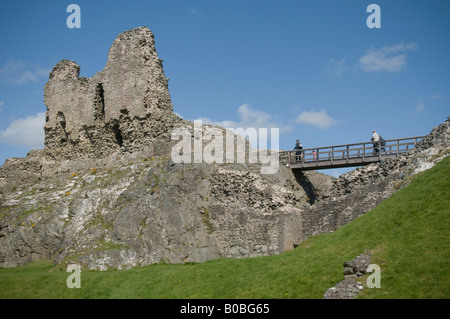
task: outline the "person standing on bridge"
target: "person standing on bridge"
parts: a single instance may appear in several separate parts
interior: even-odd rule
[[[295,157],[297,162],[301,160],[302,151],[303,147],[301,143],[300,143],[298,139],[296,141],[296,146],[295,144],[294,150],[297,150],[295,154]]]
[[[375,130],[373,130],[373,134],[371,140],[373,144],[374,150],[374,155],[378,155],[379,151],[379,142],[380,138],[378,134],[377,134]]]
[[[381,148],[381,151],[385,153],[386,156],[386,152],[385,145],[386,147],[386,142],[380,134],[379,136],[379,140]]]

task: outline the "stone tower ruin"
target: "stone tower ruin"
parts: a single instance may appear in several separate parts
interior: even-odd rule
[[[45,145],[46,155],[55,160],[59,160],[83,157],[101,158],[118,151],[129,152],[154,147],[154,142],[169,141],[172,126],[182,120],[174,114],[168,87],[168,80],[165,76],[161,60],[156,53],[154,35],[146,26],[122,32],[114,41],[109,51],[108,60],[104,69],[91,78],[79,77],[80,66],[71,60],[62,60],[54,67],[44,88],[44,101],[47,107],[45,130]]]

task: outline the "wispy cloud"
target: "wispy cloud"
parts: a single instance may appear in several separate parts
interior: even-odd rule
[[[190,15],[199,15],[199,11],[195,9],[192,8],[188,8],[187,11]]]
[[[22,61],[16,59],[12,59],[7,62],[0,69],[0,79],[4,82],[16,84],[24,84],[30,82],[36,83],[43,78],[48,77],[50,69],[44,68],[35,63],[26,63]]]
[[[0,114],[2,111],[2,107],[4,106],[4,102],[2,101],[0,101]]]
[[[325,110],[316,111],[313,109],[309,111],[304,111],[298,115],[295,121],[300,124],[305,124],[316,127],[323,130],[327,129],[330,127],[339,123],[339,121],[329,116]]]
[[[349,68],[346,63],[346,58],[341,59],[339,60],[332,58],[325,67],[324,72],[330,79],[335,79],[341,77],[345,72],[349,70]]]
[[[407,44],[403,43],[400,43],[393,46],[387,47],[389,46],[382,47],[381,49],[377,49],[371,48],[367,50],[366,54],[359,59],[360,66],[364,72],[398,72],[402,70],[406,65],[407,52],[417,49],[417,43],[411,43]]]
[[[43,127],[45,123],[45,112],[40,112],[35,115],[29,116],[25,118],[21,119],[14,120],[5,131],[0,131],[0,143],[3,143],[16,146],[23,146],[31,148],[44,148],[44,138],[45,136]]]
[[[442,100],[446,99],[446,96],[442,94],[435,94],[430,97],[433,99],[438,100]]]
[[[415,108],[413,114],[417,115],[418,114],[422,113],[424,111],[425,107],[426,106],[422,103],[418,103]]]

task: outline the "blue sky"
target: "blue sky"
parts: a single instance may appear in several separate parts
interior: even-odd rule
[[[188,120],[202,119],[209,122],[238,127],[280,127],[280,149],[292,149],[298,137],[306,148],[368,141],[374,128],[386,139],[424,135],[450,116],[450,1],[442,0],[391,1],[371,0],[305,0],[267,1],[239,0],[163,0],[157,1],[119,0],[23,1],[1,0],[0,8],[0,165],[9,157],[24,157],[30,149],[43,147],[43,124],[46,108],[43,102],[43,87],[53,66],[62,59],[71,59],[81,66],[81,76],[90,77],[104,68],[109,48],[119,33],[135,27],[147,26],[154,32],[158,56],[164,60],[164,67],[175,112]],[[68,29],[66,8],[71,2],[81,7],[81,28]],[[371,13],[366,12],[367,5],[377,3],[381,10],[381,28],[368,28],[366,21]]]

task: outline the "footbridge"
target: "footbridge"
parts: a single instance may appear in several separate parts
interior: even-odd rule
[[[280,162],[295,170],[313,170],[337,168],[362,166],[381,161],[388,158],[394,158],[406,153],[413,152],[418,142],[422,140],[424,136],[386,140],[375,144],[372,142],[366,142],[351,144],[330,146],[298,150],[284,151],[280,152]]]

